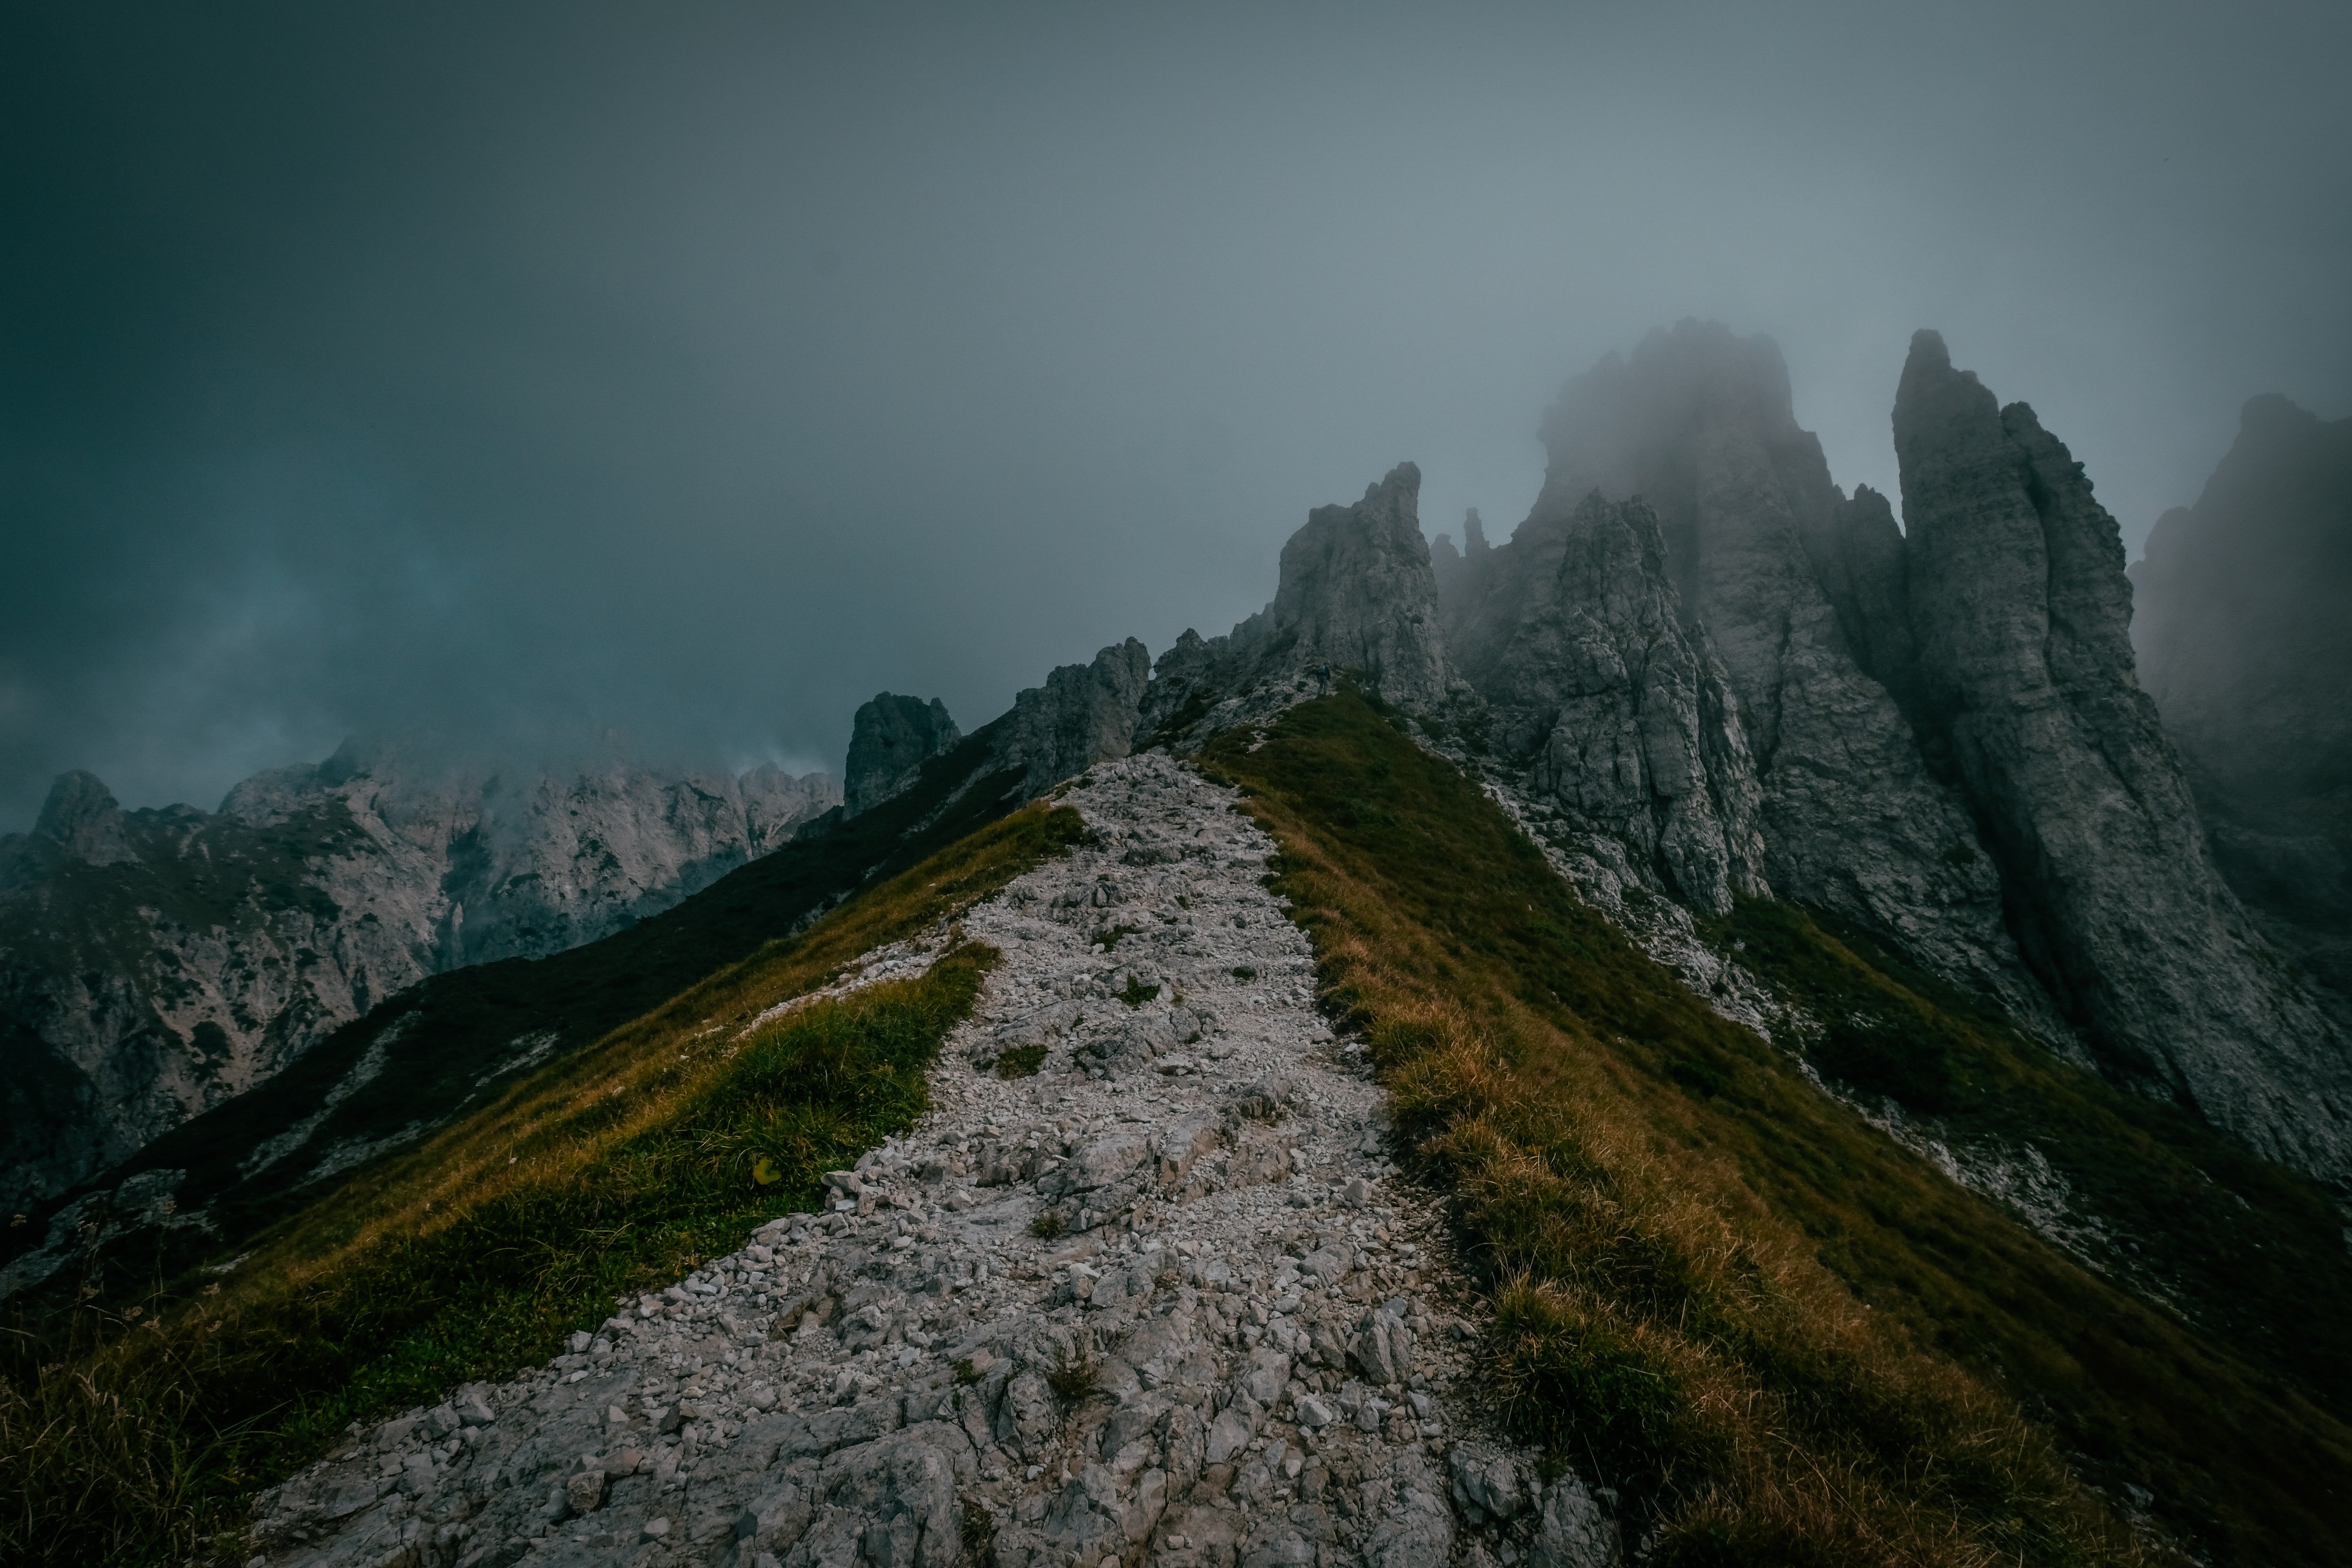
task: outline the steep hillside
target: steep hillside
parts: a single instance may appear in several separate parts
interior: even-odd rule
[[[96,777],[77,772],[59,778],[32,833],[0,838],[0,1205],[17,1208],[69,1186],[183,1121],[267,1081],[336,1029],[426,976],[477,963],[558,952],[657,912],[788,840],[798,826],[841,798],[835,780],[762,768],[737,777],[667,778],[624,765],[569,777],[451,775],[386,749],[347,746],[322,764],[267,772],[236,786],[212,815],[186,806],[126,813]]]
[[[1714,931],[1782,1005],[1777,1045],[1725,1019],[1595,913],[1473,782],[1353,697],[1297,707],[1273,727],[1213,741],[1202,760],[1242,782],[1284,849],[1277,882],[1315,939],[1328,1007],[1372,1047],[1410,1147],[1458,1202],[1471,1256],[1498,1301],[1493,1370],[1515,1428],[1630,1498],[1671,1561],[1764,1563],[1937,1561],[1933,1537],[1956,1530],[1990,1561],[2069,1562],[2098,1537],[2035,1445],[2053,1441],[2076,1475],[2225,1563],[2328,1563],[2352,1533],[2352,1341],[2329,1303],[2352,1284],[2337,1217],[2324,1194],[2170,1111],[2056,1060],[1984,1007],[1854,938],[1843,942],[1790,906],[1745,902]],[[1988,1125],[2006,1142],[2007,1200],[1961,1186],[1953,1158],[1983,1157]],[[2033,1232],[2053,1200],[2102,1249],[2073,1257]]]

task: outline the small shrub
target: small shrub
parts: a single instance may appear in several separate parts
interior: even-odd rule
[[[1043,1044],[1012,1047],[999,1055],[993,1071],[1000,1079],[1010,1079],[1034,1076],[1039,1072],[1048,1050]]]
[[[967,1500],[961,1504],[960,1532],[964,1562],[973,1568],[996,1568],[997,1559],[995,1543],[996,1523],[994,1514],[985,1504],[976,1500]]]
[[[1115,951],[1119,942],[1125,937],[1140,933],[1141,928],[1132,924],[1118,924],[1097,934],[1094,940],[1102,945],[1107,952]]]
[[[1254,967],[1244,966],[1234,966],[1231,972],[1234,979],[1246,983],[1256,979],[1257,972]]]
[[[1030,1235],[1044,1241],[1056,1239],[1067,1233],[1067,1221],[1058,1210],[1047,1209],[1034,1218],[1028,1228]]]
[[[1098,1389],[1101,1378],[1101,1367],[1092,1357],[1081,1352],[1075,1354],[1065,1352],[1057,1355],[1055,1365],[1045,1374],[1049,1386],[1066,1406],[1076,1407]]]
[[[1128,984],[1118,995],[1131,1008],[1140,1008],[1144,1004],[1156,998],[1160,994],[1160,987],[1156,984],[1145,985],[1138,977],[1130,975]]]

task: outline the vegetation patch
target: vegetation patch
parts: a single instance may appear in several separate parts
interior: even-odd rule
[[[2147,1557],[2101,1497],[2145,1487],[2161,1524],[2223,1561],[2322,1564],[2352,1535],[2352,1437],[2310,1366],[2292,1379],[2249,1363],[2231,1344],[2094,1276],[1813,1085],[1790,1054],[1718,1017],[1577,899],[1495,805],[1448,763],[1414,747],[1371,703],[1350,692],[1291,710],[1252,752],[1249,736],[1221,737],[1203,760],[1248,791],[1251,810],[1282,845],[1276,885],[1315,940],[1326,1003],[1365,1038],[1393,1096],[1403,1143],[1424,1174],[1454,1189],[1468,1256],[1496,1296],[1492,1381],[1515,1427],[1619,1491],[1647,1563],[2102,1563]],[[1962,1113],[2002,1105],[2012,1092],[1974,1022],[1777,905],[1738,912],[1760,970],[1784,985],[1846,965],[1868,994],[1813,1014],[1858,1022],[1819,1051],[1843,1074]],[[2221,1201],[2305,1236],[2314,1193],[2191,1127],[2112,1136],[2111,1181],[2176,1137],[2231,1177]],[[2077,1106],[2111,1090],[2007,1036],[2005,1047]]]
[[[1030,1045],[1008,1048],[999,1055],[993,1066],[994,1072],[1000,1079],[1010,1079],[1035,1076],[1039,1071],[1047,1054],[1047,1047],[1042,1045]]]
[[[736,1247],[766,1218],[818,1205],[822,1175],[912,1122],[926,1104],[925,1070],[948,1030],[970,1011],[993,950],[952,940],[951,917],[1084,831],[1076,812],[1031,807],[982,830],[792,938],[728,968],[504,1097],[271,1232],[226,1289],[199,1273],[165,1282],[144,1302],[120,1312],[84,1310],[19,1328],[0,1394],[1,1559],[13,1563],[149,1563],[236,1552],[248,1496],[322,1454],[344,1427],[545,1360],[572,1331],[594,1327],[624,1296],[656,1287]],[[840,977],[861,952],[928,931],[950,936],[928,973],[778,1012],[779,1005]]]

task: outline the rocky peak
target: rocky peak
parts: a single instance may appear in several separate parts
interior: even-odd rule
[[[1974,374],[1955,369],[1940,336],[1916,335],[1893,414],[1905,506],[1907,602],[1919,666],[1915,721],[1944,749],[2001,868],[2011,925],[2042,981],[2111,1064],[2158,1081],[2275,1159],[2341,1178],[2352,1159],[2352,1076],[2323,1016],[2255,946],[2244,918],[2212,866],[2180,766],[2135,677],[2128,636],[2130,600],[2118,531],[2066,449],[2021,403],[2002,408]]]
[[[1386,700],[1425,714],[1454,696],[1440,623],[1437,578],[1417,520],[1420,469],[1409,461],[1397,466],[1352,506],[1318,507],[1284,545],[1276,598],[1226,636],[1206,640],[1189,628],[1162,657],[1141,702],[1139,733],[1223,728],[1328,691],[1343,678],[1360,678]]]
[[[2336,788],[2352,774],[2352,704],[2342,700],[2343,683],[2352,665],[2352,417],[2324,422],[2280,395],[2252,398],[2242,408],[2240,433],[2193,507],[2168,510],[2149,533],[2144,559],[2130,570],[2137,593],[2133,633],[2142,685],[2158,705],[2170,730],[2200,763],[2235,787],[2261,794]]]
[[[1725,675],[1702,628],[1684,624],[1655,513],[1643,501],[1610,502],[1595,491],[1560,528],[1525,530],[1500,552],[1488,598],[1467,628],[1475,632],[1463,671],[1490,704],[1489,731],[1532,795],[1554,805],[1599,859],[1707,913],[1728,912],[1734,893],[1766,893],[1756,776]]]
[[[1062,666],[1050,672],[1044,686],[1019,692],[996,752],[1002,764],[1024,768],[1024,791],[1034,795],[1101,761],[1127,756],[1133,750],[1152,666],[1148,651],[1140,641],[1131,637],[1101,649],[1089,664]]]
[[[2132,631],[2141,679],[2185,760],[2218,868],[2272,942],[2336,989],[2339,1006],[2352,1011],[2352,707],[2344,696],[2352,677],[2352,417],[2326,422],[2273,394],[2245,404],[2237,437],[2193,506],[2168,510],[2149,535],[2145,558],[2132,567],[2137,608]]]
[[[1770,339],[1738,337],[1717,323],[1687,321],[1647,337],[1629,358],[1613,355],[1565,388],[1543,424],[1550,459],[1543,491],[1509,546],[1446,597],[1449,646],[1465,670],[1494,670],[1496,638],[1510,637],[1517,612],[1496,613],[1555,574],[1579,506],[1594,491],[1614,502],[1639,497],[1654,511],[1684,622],[1702,634],[1726,677],[1759,791],[1768,880],[1780,895],[1827,908],[1894,937],[1927,968],[1998,996],[2033,1028],[2058,1035],[2002,924],[1998,882],[1960,799],[1932,774],[1892,693],[1864,667],[1855,632],[1899,649],[1900,538],[1881,499],[1845,500],[1832,482],[1816,438],[1795,423],[1786,367]],[[1815,561],[1825,553],[1848,563],[1840,589],[1852,611],[1843,615]]]
[[[845,767],[844,795],[845,815],[854,816],[882,803],[913,784],[924,762],[950,749],[962,738],[941,701],[883,692],[859,707],[853,720],[853,733]]]
[[[1397,466],[1352,506],[1318,507],[1282,550],[1280,583],[1270,613],[1263,658],[1295,671],[1327,667],[1332,674],[1359,672],[1384,699],[1409,709],[1432,710],[1444,700],[1448,678],[1438,620],[1436,584],[1417,515],[1420,470],[1410,461]]]
[[[53,841],[72,857],[97,868],[137,859],[125,833],[123,810],[108,787],[93,773],[78,769],[58,775],[35,824],[35,835]]]

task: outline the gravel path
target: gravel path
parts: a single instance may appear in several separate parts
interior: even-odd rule
[[[1617,1560],[1615,1526],[1573,1475],[1544,1483],[1531,1456],[1496,1438],[1470,1379],[1475,1316],[1431,1196],[1402,1185],[1385,1154],[1384,1095],[1314,1008],[1311,949],[1261,881],[1273,844],[1195,771],[1157,753],[1097,766],[1066,792],[1098,840],[1020,878],[962,923],[1004,956],[933,1074],[933,1110],[911,1133],[835,1176],[828,1212],[772,1222],[740,1252],[617,1314],[541,1372],[382,1424],[263,1500],[255,1564],[729,1564],[732,1568],[1048,1568],[1509,1567],[1596,1568]],[[872,955],[865,979],[912,972],[938,950],[917,942]]]

